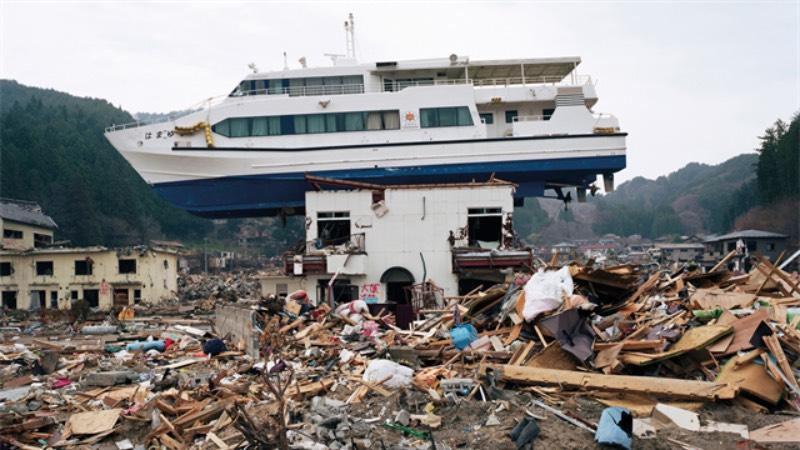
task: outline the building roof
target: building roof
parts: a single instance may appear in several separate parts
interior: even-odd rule
[[[705,249],[704,245],[700,243],[657,243],[654,247],[661,249]]]
[[[737,231],[723,235],[715,236],[708,238],[705,242],[715,242],[727,240],[744,239],[784,239],[788,237],[787,235],[760,230],[747,229],[749,230],[743,230]]]
[[[53,230],[59,228],[51,217],[43,213],[41,206],[36,203],[26,201],[7,199],[0,199],[0,217],[5,220],[36,226]]]

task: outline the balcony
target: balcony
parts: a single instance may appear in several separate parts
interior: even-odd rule
[[[297,251],[286,252],[283,257],[283,269],[285,274],[298,276],[320,274],[333,274],[338,273],[348,275],[360,275],[365,273],[366,258],[365,243],[365,233],[357,233],[339,238],[325,239],[316,239],[305,242]]]
[[[514,249],[505,250],[499,249],[457,248],[452,248],[452,265],[454,274],[465,270],[486,269],[494,269],[519,268],[532,267],[533,263],[533,251],[529,249],[522,250]]]

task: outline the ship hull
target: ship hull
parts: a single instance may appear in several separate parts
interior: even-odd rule
[[[493,175],[497,178],[520,184],[514,195],[518,198],[542,196],[547,185],[553,183],[584,186],[594,181],[598,173],[613,173],[625,168],[625,155],[610,156],[568,158],[458,164],[424,165],[384,168],[374,168],[231,176],[161,183],[153,184],[154,189],[169,202],[196,215],[211,218],[265,216],[279,213],[296,214],[303,212],[305,191],[313,188],[306,180],[306,174],[339,179],[384,184],[415,184],[484,181]]]

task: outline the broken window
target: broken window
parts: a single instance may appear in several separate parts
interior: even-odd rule
[[[0,276],[9,276],[11,275],[13,271],[11,262],[0,262]]]
[[[275,287],[277,297],[283,299],[288,295],[288,284],[286,283],[276,283],[276,289]]]
[[[349,279],[338,279],[334,281],[332,288],[332,293],[334,304],[346,303],[359,298],[358,286],[352,285]],[[328,293],[329,292],[328,285],[331,280],[319,280],[317,290],[318,288],[317,297],[320,304],[329,302]]]
[[[31,290],[30,294],[29,310],[46,309],[46,291],[42,290]]]
[[[125,288],[119,288],[113,290],[113,306],[126,306],[130,304],[129,297],[129,289]]]
[[[141,301],[141,289],[134,289],[134,304],[139,304]]]
[[[23,232],[19,230],[8,229],[4,229],[3,232],[3,237],[7,239],[22,239],[23,237]]]
[[[119,259],[118,264],[118,272],[121,274],[136,274],[136,259]]]
[[[488,208],[468,208],[468,222],[467,226],[468,234],[469,246],[490,249],[499,247],[502,239],[502,210],[498,207],[492,207]]]
[[[51,291],[50,294],[50,307],[54,309],[58,309],[58,291]]]
[[[84,289],[83,293],[83,297],[90,307],[95,307],[95,308],[99,306],[99,289]]]
[[[319,248],[332,245],[338,245],[346,243],[350,240],[351,231],[350,230],[350,214],[347,210],[343,212],[319,212],[317,215],[317,235],[319,242]]]
[[[17,309],[17,291],[2,291],[2,307],[9,309]]]
[[[92,275],[93,269],[93,265],[91,260],[87,258],[83,260],[75,260],[74,267],[75,275]]]
[[[39,247],[46,246],[52,244],[54,238],[50,235],[41,234],[37,233],[34,233],[34,245],[35,247]]]
[[[79,291],[77,290],[71,290],[70,295],[71,300],[73,301],[77,301],[79,298]]]
[[[47,276],[53,276],[53,261],[36,261],[36,275]]]

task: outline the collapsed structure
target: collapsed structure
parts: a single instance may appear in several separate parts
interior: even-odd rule
[[[264,292],[287,294],[290,288],[307,290],[314,304],[360,299],[370,303],[408,304],[424,295],[428,295],[431,308],[444,306],[444,298],[466,293],[480,286],[488,286],[504,281],[507,269],[532,266],[533,253],[517,241],[513,232],[514,184],[499,180],[484,182],[428,185],[377,185],[309,177],[309,181],[317,186],[333,185],[341,190],[319,190],[306,192],[306,242],[301,248],[285,253],[283,276],[270,275],[263,279]]]
[[[399,316],[384,309],[370,314],[356,307],[333,310],[327,303],[302,308],[292,299],[227,299],[227,292],[198,302],[155,308],[135,307],[109,322],[105,316],[94,316],[72,328],[54,323],[44,329],[32,319],[6,320],[0,351],[0,441],[24,449],[102,445],[131,450],[137,445],[174,449],[222,449],[248,446],[285,449],[522,449],[534,442],[537,448],[586,448],[600,442],[628,449],[640,446],[651,448],[793,448],[800,438],[800,387],[800,278],[757,256],[750,272],[728,272],[726,263],[736,255],[731,251],[708,272],[690,269],[645,271],[635,266],[598,267],[535,261],[535,273],[509,271],[504,281],[463,295],[445,295],[439,308],[414,308],[408,328],[397,327]],[[214,321],[209,314],[217,301]]]
[[[0,202],[0,227],[3,231],[3,239],[0,251],[0,291],[2,295],[2,307],[8,309],[68,309],[77,301],[85,301],[89,307],[107,310],[114,306],[127,306],[142,303],[154,304],[169,298],[174,298],[177,292],[178,252],[174,247],[155,245],[111,249],[101,246],[78,247],[54,243],[53,238],[57,224],[35,204],[5,199]]]

